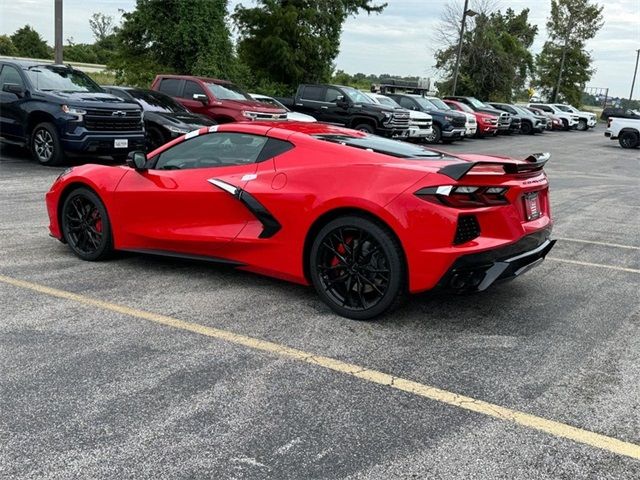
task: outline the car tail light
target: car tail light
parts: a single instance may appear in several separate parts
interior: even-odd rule
[[[422,199],[433,202],[456,208],[474,208],[508,204],[509,202],[505,195],[509,189],[505,187],[485,186],[448,186],[429,187],[423,188],[414,193],[415,195]],[[504,173],[503,169],[500,173]]]

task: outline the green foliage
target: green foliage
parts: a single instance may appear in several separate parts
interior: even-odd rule
[[[551,0],[551,13],[546,25],[548,30],[549,38],[536,60],[536,78],[535,83],[549,98],[554,99],[559,96],[568,102],[575,105],[581,104],[582,92],[586,83],[595,71],[591,66],[591,57],[585,49],[585,42],[594,37],[603,25],[602,15],[603,7],[593,3],[589,0]],[[556,92],[558,78],[562,65],[562,73],[560,87]]]
[[[420,77],[412,76],[404,76],[385,73],[380,75],[372,74],[357,73],[353,75],[347,73],[342,70],[337,70],[331,78],[331,83],[348,86],[362,90],[369,91],[372,84],[379,84],[388,79],[393,79],[417,82]]]
[[[19,29],[11,36],[11,40],[17,51],[19,56],[31,58],[44,59],[53,58],[53,49],[47,45],[47,44],[31,26],[27,25]]]
[[[299,83],[328,81],[331,77],[332,63],[338,54],[342,27],[347,17],[362,11],[369,13],[381,12],[387,4],[374,5],[372,0],[257,0],[257,6],[251,8],[238,5],[233,16],[239,32],[238,53],[241,61],[250,68],[254,76],[254,83],[275,85],[291,92]]]
[[[134,85],[148,86],[157,73],[166,73],[208,75],[232,78],[236,75],[237,66],[234,58],[233,49],[228,28],[225,22],[227,11],[227,0],[137,0],[135,11],[123,14],[123,22],[117,33],[118,49],[108,64],[116,71],[119,81]]]
[[[104,40],[111,35],[114,31],[114,22],[112,16],[106,15],[100,12],[95,12],[89,20],[89,24],[93,34],[96,42],[100,42]]]
[[[6,35],[0,35],[0,55],[9,56],[18,56],[18,51],[11,39]]]
[[[87,63],[98,63],[97,56],[93,45],[87,44],[73,44],[71,43],[63,47],[63,55],[64,61],[71,61]]]
[[[527,78],[533,70],[533,57],[529,50],[537,33],[537,26],[529,23],[529,8],[517,13],[509,7],[504,14],[500,11],[489,14],[481,14],[477,16],[473,28],[464,33],[456,95],[471,95],[483,99],[490,99],[504,101],[511,101],[515,91],[523,89]],[[446,79],[438,84],[438,89],[443,94],[451,94],[457,53],[457,44],[436,52],[436,67],[446,72]]]

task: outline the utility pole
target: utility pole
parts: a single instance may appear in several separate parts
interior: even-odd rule
[[[55,0],[54,12],[55,32],[54,50],[55,52],[54,58],[56,64],[62,64],[63,62],[63,0]]]
[[[573,17],[571,15],[568,22],[568,27],[563,48],[557,83],[553,93],[552,103],[557,102],[557,98],[561,84],[562,75],[564,67],[569,40],[571,33]]]
[[[468,1],[470,0],[465,0],[463,11],[463,14],[461,22],[461,27],[456,59],[454,74],[452,91],[452,95],[455,95],[456,91],[457,83],[459,72],[459,68],[461,56],[461,52],[462,48],[466,17],[469,16],[474,16],[478,13],[468,9]]]
[[[630,102],[632,101],[633,91],[634,89],[637,72],[638,66],[638,62],[640,58],[640,50],[639,48],[636,52],[637,54],[636,58],[636,62],[634,72],[629,99],[629,103]]]

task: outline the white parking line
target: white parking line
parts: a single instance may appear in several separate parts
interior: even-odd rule
[[[636,246],[626,245],[613,243],[594,241],[578,239],[562,237],[554,237],[558,240],[572,242],[589,244],[605,246],[619,248],[635,250],[640,250],[640,247]]]
[[[547,260],[555,261],[563,263],[585,266],[602,268],[614,270],[640,274],[640,269],[636,269],[603,264],[594,263],[578,261],[574,260],[563,259],[555,257],[546,257]]]

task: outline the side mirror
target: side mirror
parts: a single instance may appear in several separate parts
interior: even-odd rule
[[[5,83],[2,88],[2,91],[14,94],[20,98],[22,98],[25,94],[25,90],[24,86],[17,84],[9,83]]]
[[[336,105],[343,108],[347,108],[349,105],[349,101],[342,95],[338,95],[336,98]]]
[[[198,101],[199,101],[205,105],[209,103],[209,101],[207,95],[203,94],[197,94],[197,93],[192,95],[193,100]]]
[[[128,154],[126,162],[127,166],[136,170],[137,171],[142,171],[146,170],[147,158],[145,152],[141,151],[132,151]]]

